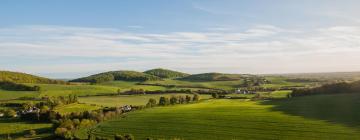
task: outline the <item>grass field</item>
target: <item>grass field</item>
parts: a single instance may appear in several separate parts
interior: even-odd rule
[[[102,108],[99,106],[85,104],[73,103],[75,104],[70,104],[58,107],[54,109],[55,112],[59,112],[61,114],[66,114],[74,112],[81,112],[95,110]]]
[[[170,97],[173,95],[177,96],[180,95],[184,95],[182,96],[189,95],[192,97],[194,95],[186,94],[155,94],[151,95],[147,94],[148,95],[129,95],[109,96],[102,96],[84,97],[80,97],[79,100],[80,103],[93,104],[110,107],[116,106],[131,105],[146,105],[146,104],[150,98],[153,98],[157,100],[158,101],[161,96]],[[212,97],[209,95],[200,95],[201,99],[208,99]]]
[[[313,98],[314,96],[294,98],[290,100],[272,101],[260,102],[229,99],[207,100],[196,104],[180,105],[165,107],[160,107],[128,113],[125,118],[120,117],[117,119],[101,123],[92,130],[91,133],[97,135],[110,137],[117,133],[131,133],[138,139],[145,139],[146,137],[161,138],[173,138],[192,139],[196,140],[201,139],[315,139],[360,139],[360,113],[359,103],[360,95],[352,94],[345,94],[343,95],[324,95]]]
[[[30,123],[21,121],[17,119],[7,119],[1,118],[0,121],[0,139],[1,139],[5,138],[8,134],[12,137],[16,137],[23,136],[28,133],[26,132],[31,129],[35,130],[39,134],[38,137],[42,137],[43,136],[42,133],[45,133],[45,136],[51,127],[53,125],[49,123]]]

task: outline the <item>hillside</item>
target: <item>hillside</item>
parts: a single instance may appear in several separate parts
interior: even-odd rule
[[[109,71],[111,72],[106,72],[93,75],[86,77],[81,78],[72,80],[69,82],[83,82],[98,83],[110,81],[115,81],[119,80],[126,81],[143,81],[152,80],[156,80],[160,79],[159,77],[143,73],[134,71]]]
[[[166,69],[158,68],[156,69],[154,69],[146,71],[144,73],[156,76],[162,78],[178,78],[188,76],[189,74],[184,73],[176,71]]]
[[[8,81],[16,83],[26,83],[49,84],[63,84],[66,82],[58,80],[54,80],[37,76],[32,75],[24,73],[16,72],[4,71],[0,71],[0,81]]]
[[[191,75],[181,78],[179,78],[179,80],[194,81],[231,81],[244,79],[245,78],[250,76],[248,75],[237,74],[233,74],[215,73],[203,73],[201,74],[197,74]]]

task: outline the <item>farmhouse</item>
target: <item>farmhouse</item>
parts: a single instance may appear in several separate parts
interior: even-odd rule
[[[121,107],[122,110],[128,112],[126,111],[131,111],[132,109],[133,108],[129,105],[123,105],[125,106]]]
[[[29,109],[21,111],[21,114],[36,113],[40,112],[40,109],[36,107],[30,107]]]

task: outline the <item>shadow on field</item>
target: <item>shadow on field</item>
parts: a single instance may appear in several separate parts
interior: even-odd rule
[[[360,129],[360,94],[338,94],[336,95],[318,95],[302,97],[297,97],[289,99],[277,100],[262,102],[260,104],[267,105],[272,105],[271,110],[276,111],[280,111],[286,114],[297,116],[301,116],[305,118],[323,120],[328,122],[341,124],[359,129]]]
[[[4,134],[0,135],[0,139],[8,139],[8,135],[9,136],[12,138],[27,137],[28,134],[29,136],[29,131],[23,131],[21,132],[16,133]],[[32,129],[36,131],[36,136],[31,136],[32,139],[38,139],[40,138],[35,138],[39,135],[46,134],[46,133],[50,133],[52,132],[51,129],[47,128],[42,128],[38,129]]]

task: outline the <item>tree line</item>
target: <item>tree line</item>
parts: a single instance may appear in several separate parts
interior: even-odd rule
[[[338,83],[326,84],[319,87],[310,88],[294,89],[293,90],[291,94],[289,94],[290,97],[294,97],[311,95],[326,94],[332,94],[351,93],[356,93],[360,92],[360,81],[356,81],[351,83],[343,82]]]

